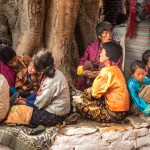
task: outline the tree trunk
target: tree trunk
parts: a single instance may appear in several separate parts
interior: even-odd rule
[[[53,56],[55,59],[56,66],[63,72],[68,80],[71,80],[71,65],[70,67],[71,59],[71,48],[76,19],[77,19],[78,10],[80,3],[81,0],[65,0],[65,4],[63,0],[50,0],[52,1],[47,1],[47,6],[49,6],[47,10],[47,14],[45,32],[45,46],[48,50],[52,52]]]
[[[97,39],[96,32],[96,26],[98,22],[99,18],[98,19],[99,13],[99,6],[100,0],[82,0],[79,11],[78,16],[77,23],[76,27],[75,34],[76,39],[79,50],[79,56],[81,57],[84,53],[85,50],[89,44],[93,42],[93,41]]]
[[[99,0],[37,0],[1,0],[0,3],[1,10],[0,11],[0,37],[4,37],[12,41],[12,46],[16,51],[18,55],[28,54],[28,55],[32,56],[35,50],[41,47],[48,49],[53,55],[57,68],[61,70],[65,75],[68,81],[71,81],[72,70],[76,75],[75,71],[78,63],[78,53],[83,53],[85,49],[90,43],[96,39],[95,28],[97,23],[99,4]],[[77,32],[74,37],[75,27]]]
[[[17,51],[18,54],[27,54],[31,56],[32,56],[35,50],[39,48],[42,43],[43,29],[44,20],[45,2],[44,0],[28,0],[27,7],[28,5],[28,14],[29,26],[27,30],[25,31],[24,32],[16,51]]]

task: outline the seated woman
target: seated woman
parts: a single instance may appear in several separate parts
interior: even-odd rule
[[[31,58],[27,55],[25,55],[21,57],[22,56],[17,56],[15,51],[10,47],[7,46],[1,49],[0,50],[0,65],[3,67],[0,67],[0,73],[2,73],[4,75],[8,82],[10,86],[10,92],[12,95],[15,91],[15,89],[13,87],[15,83],[15,74],[16,74],[22,70],[23,68],[27,68],[31,60]],[[4,69],[5,67],[5,71],[4,73]]]
[[[133,114],[136,115],[140,115],[145,114],[143,115],[149,116],[150,114],[150,100],[148,97],[147,101],[139,97],[139,91],[140,91],[142,86],[145,85],[150,85],[150,81],[148,77],[146,77],[146,67],[144,63],[144,62],[137,60],[133,62],[132,62],[130,67],[132,75],[132,77],[128,80],[127,85],[128,88],[131,96],[132,101],[130,109]]]
[[[92,80],[90,81],[92,82],[98,74],[99,70],[104,66],[102,63],[100,65],[100,56],[102,49],[102,44],[106,42],[112,41],[112,25],[108,22],[105,21],[100,23],[96,26],[96,31],[97,37],[98,39],[88,46],[89,47],[85,50],[83,58],[82,56],[79,62],[79,65],[77,69],[77,74],[79,75],[83,75],[85,78],[85,83],[87,79],[88,80]],[[80,90],[78,84],[81,84],[77,82],[79,81],[78,80],[74,80],[74,86],[78,89]],[[117,65],[121,68],[122,64],[122,59],[119,59],[118,63],[117,61]],[[122,57],[121,55],[120,57]]]
[[[119,45],[113,42],[107,42],[102,45],[103,49],[100,55],[100,62],[104,64],[106,66],[105,67],[101,69],[98,75],[94,81],[92,87],[91,87],[84,91],[83,99],[82,103],[77,104],[77,112],[83,117],[102,122],[115,122],[123,119],[127,113],[129,109],[129,94],[126,85],[125,79],[122,73],[122,72],[115,63],[118,62],[119,59],[122,54],[122,47]]]
[[[29,106],[34,108],[30,124],[30,126],[39,126],[37,125],[51,126],[55,125],[64,121],[67,115],[70,111],[70,97],[68,84],[66,79],[64,75],[57,69],[56,68],[54,64],[54,60],[50,52],[46,51],[47,50],[42,50],[37,53],[37,54],[33,56],[33,62],[35,69],[43,73],[40,87],[37,93],[35,93],[25,99],[26,98],[21,98],[21,97],[16,100],[16,104],[25,105]]]

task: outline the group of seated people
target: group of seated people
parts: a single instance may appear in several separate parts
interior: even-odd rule
[[[130,107],[132,113],[136,115],[145,114],[147,117],[150,113],[150,105],[148,99],[141,98],[139,95],[143,86],[150,85],[149,77],[150,59],[150,50],[148,50],[143,54],[142,61],[134,61],[131,65],[131,77],[126,84],[125,78],[121,69],[122,63],[122,47],[116,42],[112,40],[112,25],[108,22],[102,22],[97,25],[96,29],[97,37],[98,39],[87,48],[83,56],[80,60],[77,70],[77,74],[84,76],[84,83],[87,85],[82,96],[83,102],[77,104],[76,109],[80,116],[97,121],[104,122],[116,122],[120,120],[123,120],[128,113]],[[29,124],[30,127],[35,127],[39,125],[49,126],[53,126],[63,122],[69,114],[71,105],[69,89],[67,81],[64,75],[58,70],[54,64],[54,60],[51,53],[44,49],[39,50],[36,54],[33,55],[32,59],[26,55],[22,56],[17,56],[15,50],[7,46],[0,49],[0,73],[6,78],[10,88],[10,95],[12,96],[17,92],[19,93],[19,97],[15,101],[15,105],[23,106],[33,110],[32,113]],[[129,102],[131,97],[131,103]],[[0,118],[1,120],[5,118]]]

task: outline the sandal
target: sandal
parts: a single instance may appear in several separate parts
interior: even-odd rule
[[[16,105],[15,104],[15,103],[17,99],[19,96],[19,92],[16,92],[16,93],[12,95],[9,102],[10,102],[10,106]]]
[[[73,113],[75,114],[71,114],[65,121],[66,125],[72,125],[77,123],[79,116],[77,113]]]

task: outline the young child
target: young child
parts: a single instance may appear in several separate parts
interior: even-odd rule
[[[146,50],[143,54],[142,56],[142,60],[145,64],[146,65],[147,75],[146,75],[149,79],[150,77],[150,50]]]
[[[131,96],[132,101],[131,101],[132,103],[130,107],[131,111],[134,115],[140,115],[140,112],[146,115],[146,116],[150,115],[150,104],[146,104],[148,103],[143,99],[138,96],[138,94],[141,89],[142,85],[150,85],[149,77],[148,79],[146,76],[146,69],[145,64],[141,61],[137,60],[133,62],[132,63],[130,67],[132,75],[132,77],[128,80],[127,85],[129,91]]]
[[[32,126],[36,126],[40,124],[46,126],[50,126],[55,125],[62,122],[70,111],[70,97],[68,84],[66,79],[64,75],[57,69],[56,68],[54,64],[54,60],[51,53],[45,50],[41,50],[43,51],[39,51],[36,55],[34,55],[32,60],[34,65],[35,69],[42,73],[43,73],[40,87],[37,93],[35,93],[30,96],[26,98],[19,97],[16,101],[16,104],[25,105],[29,106],[34,108],[30,124]]]
[[[17,91],[25,93],[36,93],[38,91],[39,85],[38,77],[39,75],[37,71],[35,69],[32,61],[31,61],[28,67],[28,68],[21,69],[23,70],[19,72],[16,77],[15,87],[17,90]]]
[[[117,63],[119,59],[122,54],[122,47],[119,45],[113,42],[107,42],[102,45],[103,47],[102,51],[100,55],[100,62],[104,64],[105,67],[101,69],[98,75],[94,81],[92,87],[85,90],[83,97],[83,102],[77,104],[77,112],[81,114],[83,117],[94,120],[102,122],[116,122],[123,119],[127,113],[129,109],[129,94],[126,85],[125,79],[122,73],[122,72],[115,63]]]

